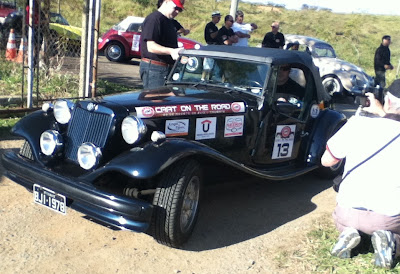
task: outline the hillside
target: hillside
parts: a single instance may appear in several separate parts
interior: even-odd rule
[[[254,32],[250,41],[250,45],[255,46],[260,44],[266,32],[270,31],[270,23],[276,20],[281,22],[281,31],[285,34],[301,34],[316,37],[332,44],[339,58],[349,61],[364,68],[370,75],[374,75],[373,66],[373,58],[375,50],[380,44],[382,36],[388,34],[392,36],[391,50],[392,54],[392,64],[396,67],[386,75],[390,84],[395,78],[400,59],[400,16],[392,16],[357,14],[339,14],[326,10],[319,10],[311,9],[296,11],[278,7],[265,6],[240,2],[238,8],[245,13],[245,22],[255,22],[259,28]],[[223,16],[229,13],[231,0],[186,0],[185,9],[177,18],[184,27],[192,30],[188,37],[204,43],[203,33],[205,25],[210,21],[212,10],[219,10]],[[156,8],[156,0],[120,0],[116,2],[112,0],[102,0],[102,5],[100,23],[100,32],[104,33],[109,28],[129,15],[146,16]],[[61,1],[61,11],[72,25],[80,26],[82,19],[82,9],[76,8],[82,5],[82,1],[77,0]],[[58,8],[56,1],[50,3],[54,8]],[[222,27],[223,20],[217,26]]]

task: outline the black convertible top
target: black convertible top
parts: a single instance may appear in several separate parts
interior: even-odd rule
[[[244,47],[213,45],[208,46],[203,46],[198,49],[185,50],[181,52],[181,55],[196,55],[200,56],[221,57],[231,59],[241,59],[262,62],[270,63],[276,65],[284,64],[289,63],[300,63],[305,65],[308,67],[313,67],[313,63],[312,59],[310,55],[304,52],[296,51],[291,51],[279,49],[267,48],[248,47]]]
[[[309,68],[315,80],[315,84],[317,88],[318,100],[329,101],[331,98],[322,85],[318,67],[314,65],[312,58],[309,54],[305,52],[268,48],[247,47],[216,45],[211,45],[207,46],[203,46],[198,49],[182,50],[179,55],[184,55],[204,57],[215,57],[227,59],[259,62],[274,65],[291,64],[296,63],[301,64]]]

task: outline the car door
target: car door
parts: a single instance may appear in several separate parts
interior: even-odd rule
[[[123,35],[124,37],[127,41],[130,47],[130,56],[140,56],[140,43],[141,27],[141,23],[131,23],[128,28],[126,32]]]
[[[275,164],[279,165],[292,163],[299,160],[303,161],[304,159],[309,137],[313,122],[310,118],[318,116],[315,112],[319,112],[317,101],[315,83],[313,80],[311,72],[305,67],[298,64],[289,64],[292,71],[298,71],[289,77],[300,85],[304,85],[302,91],[304,91],[304,95],[296,100],[284,96],[278,92],[280,67],[274,67],[271,71],[266,93],[262,117],[255,147],[253,151],[253,161],[257,164]]]

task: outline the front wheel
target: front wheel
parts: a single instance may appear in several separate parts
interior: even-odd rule
[[[343,92],[343,86],[339,78],[335,76],[330,75],[328,76],[323,77],[322,82],[323,85],[325,89],[331,96],[335,94],[340,94],[340,96]]]
[[[123,45],[121,43],[117,42],[110,42],[107,46],[105,50],[105,55],[108,60],[114,62],[120,62],[124,61],[125,57],[125,49]]]
[[[162,175],[160,181],[153,199],[153,204],[155,207],[151,226],[152,228],[151,234],[159,243],[176,248],[182,246],[190,237],[195,225],[198,216],[200,200],[200,196],[202,185],[202,175],[200,165],[195,160],[182,160],[166,170]]]

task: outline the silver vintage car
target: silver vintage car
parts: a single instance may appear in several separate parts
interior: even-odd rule
[[[330,44],[322,40],[315,38],[306,36],[289,34],[285,34],[285,49],[290,49],[293,45],[298,44],[299,46],[299,50],[308,52],[312,57],[314,63],[319,69],[319,70],[323,85],[328,93],[331,95],[338,94],[346,94],[355,86],[372,86],[374,81],[372,77],[367,74],[363,69],[349,62],[337,58],[335,51]]]

